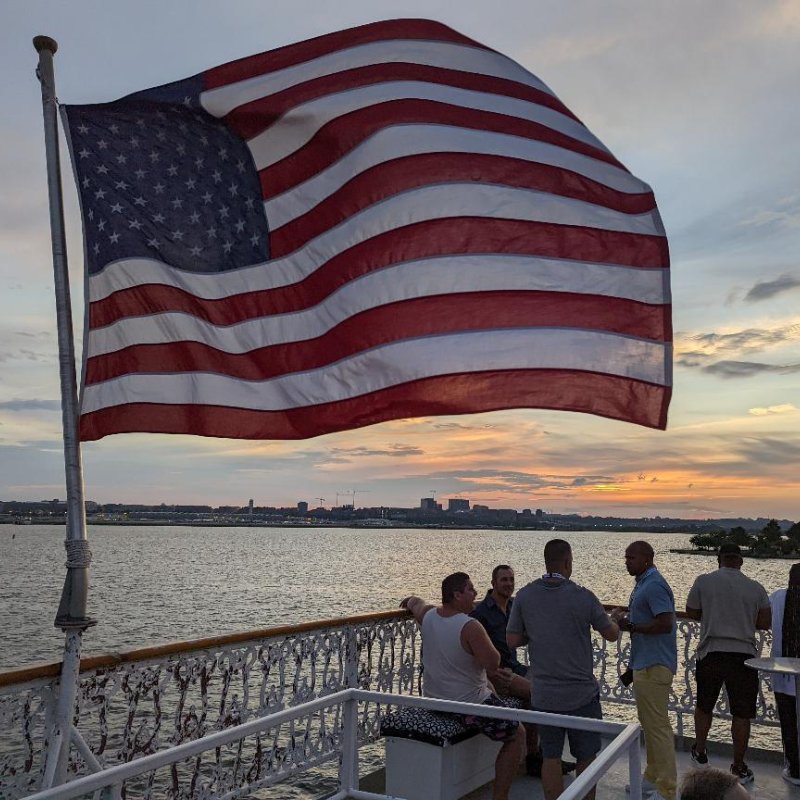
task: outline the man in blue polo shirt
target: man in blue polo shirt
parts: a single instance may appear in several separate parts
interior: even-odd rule
[[[619,622],[620,629],[631,634],[631,658],[630,667],[633,671],[633,686],[639,720],[645,735],[647,762],[642,788],[650,793],[651,800],[674,800],[677,782],[673,732],[668,712],[669,695],[677,666],[677,651],[674,596],[670,587],[653,563],[655,550],[646,541],[635,541],[625,551],[626,569],[636,582],[629,601],[628,615],[616,608],[610,617]]]

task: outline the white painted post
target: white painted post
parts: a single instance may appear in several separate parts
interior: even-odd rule
[[[630,744],[629,751],[629,770],[630,800],[642,800],[642,779],[641,762],[640,737],[637,736],[635,740]]]
[[[358,790],[359,778],[358,751],[358,701],[350,694],[344,704],[343,712],[342,749],[341,761],[339,773],[339,787],[341,791]],[[347,629],[346,640],[345,665],[345,681],[348,689],[353,690],[358,688],[358,663],[357,630],[354,624]]]

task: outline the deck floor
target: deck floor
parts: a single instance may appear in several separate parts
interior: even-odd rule
[[[782,766],[775,762],[760,761],[755,757],[748,757],[748,764],[755,774],[755,781],[746,787],[750,794],[759,800],[800,800],[800,787],[795,787],[784,781],[781,775]],[[619,760],[598,784],[597,800],[623,800],[627,797],[624,786],[628,783],[628,760],[624,758]],[[543,800],[541,780],[521,775],[515,780],[510,796],[510,800]],[[693,767],[689,753],[678,751],[678,780]],[[491,786],[487,785],[465,796],[464,800],[492,800]],[[709,755],[710,766],[728,770],[730,763],[730,757]],[[646,762],[642,751],[642,765]],[[567,777],[565,787],[571,779]]]

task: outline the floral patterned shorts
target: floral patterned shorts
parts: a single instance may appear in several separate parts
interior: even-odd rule
[[[518,721],[492,718],[474,715],[462,715],[462,720],[466,726],[480,730],[486,736],[494,741],[504,742],[513,738],[519,725]],[[491,694],[481,705],[505,707],[513,707],[495,694]]]

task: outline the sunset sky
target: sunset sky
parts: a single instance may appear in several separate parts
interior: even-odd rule
[[[564,2],[366,2],[361,0],[245,2],[50,2],[7,3],[0,13],[0,60],[3,77],[0,176],[0,500],[65,497],[53,291],[40,95],[31,38],[38,33],[57,38],[56,75],[58,98],[67,103],[101,102],[184,77],[230,60],[328,32],[380,19],[417,16],[437,19],[515,59],[548,84],[632,172],[653,186],[667,232],[672,256],[675,345],[674,394],[666,433],[585,415],[529,410],[398,421],[300,442],[252,442],[141,434],[112,436],[84,447],[86,497],[99,502],[243,504],[278,505],[349,503],[355,490],[357,506],[414,506],[434,492],[438,501],[457,496],[496,507],[545,509],[550,512],[695,518],[745,516],[800,518],[800,105],[800,5],[792,0],[651,3],[584,0]],[[83,316],[81,235],[73,179],[64,155],[64,180],[73,299],[78,337]]]

